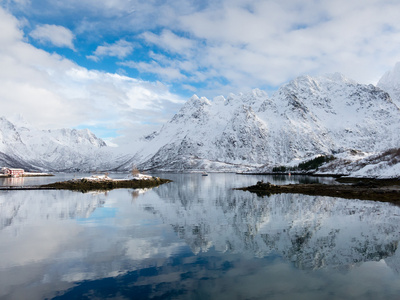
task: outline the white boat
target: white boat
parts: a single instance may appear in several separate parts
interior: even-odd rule
[[[203,172],[202,175],[203,176],[208,176],[208,173],[207,172]]]

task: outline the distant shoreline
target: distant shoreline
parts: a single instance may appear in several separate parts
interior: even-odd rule
[[[336,197],[350,199],[370,200],[373,201],[390,202],[396,204],[400,204],[400,179],[378,179],[356,178],[344,178],[342,179],[336,179],[343,184],[323,184],[319,183],[305,184],[295,184],[277,185],[260,181],[256,185],[235,189],[255,193],[259,196],[268,196],[272,194],[290,193],[291,194],[302,194],[314,196],[323,196]]]
[[[5,174],[0,174],[0,178],[12,178],[29,177],[41,177],[54,176],[54,174],[48,173],[42,173],[30,172],[26,172],[20,176],[16,177],[11,176],[13,175]]]
[[[311,172],[264,172],[259,173],[255,172],[236,172],[236,174],[241,175],[270,175],[274,176],[275,175],[294,176],[303,176],[322,177],[326,177],[339,178],[344,176],[348,176],[345,174],[318,174]]]

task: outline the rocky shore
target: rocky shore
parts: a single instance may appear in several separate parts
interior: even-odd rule
[[[343,184],[322,184],[318,183],[306,184],[299,184],[277,185],[260,181],[255,185],[241,188],[237,188],[237,190],[249,191],[255,193],[260,196],[268,196],[272,194],[287,193],[295,193],[308,195],[337,197],[349,199],[354,199],[369,200],[389,202],[400,204],[400,180],[396,179],[370,179],[348,178],[340,178],[336,180]]]

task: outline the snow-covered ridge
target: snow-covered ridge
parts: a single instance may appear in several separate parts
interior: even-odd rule
[[[354,151],[350,151],[347,153],[342,153],[336,156],[336,159],[326,164],[318,169],[317,174],[335,174],[348,175],[353,177],[386,178],[400,178],[400,148],[392,148],[377,154],[366,153]]]
[[[257,89],[248,93],[232,94],[225,98],[221,96],[215,98],[211,101],[203,97],[193,96],[171,120],[158,132],[147,139],[143,139],[135,157],[135,162],[141,169],[184,170],[192,170],[201,169],[231,171],[292,164],[321,155],[342,153],[350,149],[371,153],[378,153],[388,149],[400,147],[398,132],[400,128],[400,109],[392,100],[388,93],[375,86],[359,84],[337,73],[318,77],[301,76],[284,85],[271,96]]]
[[[122,157],[118,157],[112,153],[103,140],[96,137],[93,133],[86,129],[79,130],[73,129],[43,130],[36,129],[25,121],[15,124],[11,122],[4,117],[0,117],[0,165],[5,166],[20,167],[29,170],[54,171],[89,171],[96,170],[111,169],[115,167],[117,163],[121,163],[125,161]]]
[[[377,85],[380,88],[388,92],[390,95],[393,101],[400,107],[400,62],[398,62],[393,69],[385,73],[379,81]]]

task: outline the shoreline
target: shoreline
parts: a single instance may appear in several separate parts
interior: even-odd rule
[[[0,186],[0,191],[6,191],[23,190],[54,190],[54,188],[37,186]]]
[[[23,174],[22,175],[17,177],[13,177],[12,175],[4,174],[0,174],[0,178],[13,178],[30,177],[45,177],[54,176],[54,174],[46,173],[31,173],[27,172]]]
[[[270,172],[256,173],[250,172],[252,173],[246,173],[238,172],[235,174],[242,175],[277,175],[282,176],[280,175],[291,176],[304,176],[321,177],[325,177],[340,178],[348,175],[345,174],[317,174],[310,172],[311,173],[303,172],[289,172],[291,173],[285,172]]]
[[[55,176],[54,174],[48,173],[32,173],[26,172],[28,173],[24,173],[21,177],[44,177]]]
[[[283,193],[300,194],[315,196],[321,196],[336,197],[348,199],[370,200],[373,201],[390,202],[396,204],[400,204],[400,179],[381,179],[359,178],[344,178],[336,181],[343,183],[341,184],[322,184],[318,183],[304,184],[297,184],[277,185],[258,181],[256,185],[240,188],[234,189],[256,193],[260,197]]]

